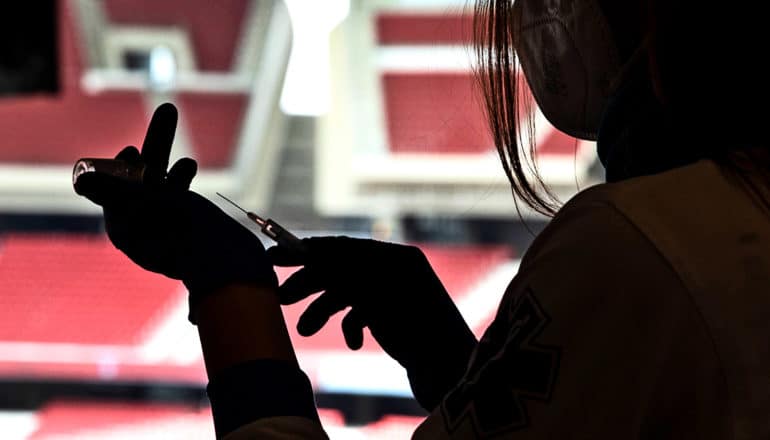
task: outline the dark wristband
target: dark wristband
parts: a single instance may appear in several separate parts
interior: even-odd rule
[[[210,381],[207,391],[211,404],[217,438],[221,438],[236,429],[260,419],[269,417],[288,416],[304,417],[319,422],[311,383],[305,374],[293,362],[265,359],[251,361],[233,366],[222,371]]]
[[[230,269],[230,272],[220,271],[220,276],[207,278],[203,277],[196,279],[191,279],[183,280],[184,285],[188,290],[188,304],[189,308],[188,315],[188,319],[192,324],[197,325],[198,321],[197,317],[199,305],[204,298],[229,285],[239,284],[261,286],[276,289],[278,285],[277,276],[270,265],[268,270],[259,271],[252,268],[243,268],[239,270]]]

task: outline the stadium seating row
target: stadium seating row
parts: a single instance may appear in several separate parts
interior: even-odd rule
[[[92,378],[190,381],[202,383],[205,378],[195,329],[186,321],[186,293],[181,283],[143,270],[114,248],[104,236],[75,236],[67,234],[11,234],[0,240],[0,314],[0,373],[4,376],[46,376]],[[509,248],[494,246],[457,246],[421,245],[422,249],[476,332],[480,334],[487,325],[513,269]],[[308,339],[297,334],[294,325],[311,297],[299,303],[286,307],[284,312],[296,350],[311,378],[331,387],[343,387],[347,372],[329,367],[341,359],[371,362],[385,369],[392,366],[367,333],[363,351],[350,358],[339,328],[340,315],[336,316],[316,335]],[[278,267],[279,279],[283,280],[295,269]]]

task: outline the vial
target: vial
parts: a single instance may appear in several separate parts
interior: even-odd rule
[[[83,174],[93,172],[107,174],[117,177],[136,182],[141,182],[144,174],[145,168],[144,164],[133,164],[122,160],[98,158],[83,158],[77,161],[73,169],[73,185],[76,183],[78,178]]]

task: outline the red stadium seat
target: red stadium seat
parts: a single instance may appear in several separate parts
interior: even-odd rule
[[[4,306],[0,310],[0,341],[69,343],[74,344],[131,345],[140,342],[147,331],[175,305],[183,294],[179,282],[145,271],[134,264],[104,237],[94,238],[58,235],[42,236],[11,235],[2,240],[0,255],[0,289]]]
[[[380,420],[372,424],[367,426],[362,429],[366,439],[376,440],[397,439],[409,439],[414,431],[424,419],[423,417],[397,416],[387,416]]]
[[[0,148],[0,163],[39,165],[72,165],[79,157],[112,157],[125,145],[136,145],[142,141],[151,109],[151,103],[145,90],[102,91],[94,94],[87,93],[80,84],[87,68],[104,66],[88,66],[85,57],[84,37],[80,32],[71,2],[59,1],[59,60],[61,89],[58,96],[27,96],[0,98],[0,139],[7,140]],[[125,25],[181,26],[191,37],[198,70],[219,71],[231,69],[248,2],[244,0],[229,0],[214,8],[207,7],[208,2],[200,2],[199,7],[191,7],[189,2],[125,1],[114,0],[95,4],[104,6],[110,23]],[[220,168],[229,166],[234,154],[247,99],[246,93],[231,93],[187,92],[174,97],[180,107],[180,117],[188,130],[194,156],[203,168]]]
[[[29,440],[64,439],[92,440],[159,438],[174,440],[210,439],[215,437],[210,408],[200,409],[189,407],[152,404],[69,402],[52,402],[39,411],[37,415],[37,428]]]
[[[381,71],[381,79],[389,149],[392,153],[453,154],[487,153],[494,151],[494,144],[490,135],[482,106],[483,102],[471,71],[447,71],[427,66],[422,70],[404,64],[401,68],[390,66]],[[472,15],[464,15],[449,11],[444,13],[398,12],[386,11],[376,15],[377,43],[380,50],[396,47],[417,48],[423,51],[426,59],[432,59],[432,52],[442,47],[466,47],[465,57],[469,60],[473,58],[473,50],[467,47],[471,40],[473,21]],[[537,152],[543,155],[572,157],[577,150],[578,145],[575,139],[555,130],[545,119],[539,119],[537,129],[545,134],[538,138]]]
[[[242,26],[247,16],[249,0],[218,0],[214,8],[209,0],[104,0],[104,6],[108,21],[120,25],[163,26],[173,26],[185,29],[188,33],[194,50],[198,69],[205,71],[229,71],[232,67],[238,42],[242,32]]]
[[[378,14],[376,18],[377,41],[379,45],[411,45],[424,44],[428,45],[449,44],[466,44],[471,41],[473,20],[473,16],[468,14],[464,15],[449,12],[442,14],[430,13],[385,11]]]
[[[449,246],[419,245],[448,291],[456,301],[471,293],[470,289],[486,275],[500,264],[510,259],[508,248],[497,246]],[[296,330],[296,323],[300,315],[314,298],[313,296],[298,303],[284,308],[284,314],[293,343],[299,352],[315,352],[320,350],[345,351],[346,347],[341,330],[341,322],[344,312],[336,315],[315,335],[309,338],[299,335]],[[362,352],[379,352],[380,348],[367,331]],[[296,269],[279,269],[279,279],[283,280]],[[502,296],[502,292],[493,293]]]
[[[205,383],[205,373],[195,331],[186,320],[186,292],[179,282],[143,270],[114,248],[105,237],[36,234],[7,236],[0,243],[0,303],[0,374],[7,376],[42,376],[113,379],[189,381],[195,383]],[[491,318],[502,291],[500,286],[479,290],[479,284],[510,260],[509,249],[497,246],[449,246],[421,245],[424,252],[448,290],[463,310],[462,303],[471,307],[480,300],[483,305],[472,326],[479,334]],[[375,361],[374,368],[392,369],[392,364],[367,332],[362,353],[351,354],[340,331],[341,314],[336,315],[318,334],[308,338],[299,335],[295,328],[298,317],[312,298],[283,309],[292,340],[305,370],[314,381],[326,366],[349,360]],[[318,387],[345,385],[327,373],[326,382],[317,382]],[[283,281],[295,268],[279,268],[279,278]]]
[[[345,421],[343,413],[337,410],[329,408],[318,408],[319,417],[323,425],[326,427],[334,426],[335,427],[340,427],[345,425]]]
[[[7,377],[39,377],[142,380],[169,380],[202,383],[205,377],[197,340],[181,345],[180,333],[173,328],[167,328],[168,319],[178,320],[181,326],[190,326],[176,311],[186,306],[186,293],[179,282],[141,269],[113,247],[105,237],[91,237],[56,234],[46,235],[7,235],[0,243],[0,341],[0,375]],[[175,351],[192,349],[197,350],[182,361],[174,358]],[[195,338],[194,329],[182,328],[193,333],[187,337]]]
[[[460,153],[482,153],[493,151],[494,144],[488,132],[482,109],[475,95],[472,75],[464,73],[418,73],[384,72],[382,78],[390,151],[395,153],[453,154]]]
[[[0,148],[0,162],[47,164],[73,164],[78,157],[112,157],[122,146],[142,141],[146,125],[146,111],[141,94],[134,92],[111,92],[93,96],[86,95],[80,88],[80,78],[84,65],[82,51],[78,42],[69,2],[59,2],[60,27],[59,32],[60,76],[61,92],[57,97],[40,96],[0,99],[0,139],[6,140]]]
[[[175,98],[181,114],[184,118],[185,124],[193,149],[192,155],[201,166],[209,168],[221,168],[229,166],[234,158],[236,144],[241,127],[248,99],[246,95],[234,94],[181,93]]]
[[[62,401],[54,401],[39,410],[34,417],[36,428],[28,438],[32,440],[73,440],[148,439],[189,440],[214,438],[213,424],[210,408],[200,409],[175,405]],[[323,426],[332,439],[344,438],[387,439],[408,439],[416,426],[423,420],[419,417],[397,416],[388,416],[370,425],[359,427],[345,426],[343,414],[335,409],[319,408],[318,412]]]

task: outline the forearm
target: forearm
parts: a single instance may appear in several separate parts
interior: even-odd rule
[[[408,378],[414,395],[419,404],[429,412],[433,411],[443,398],[462,378],[472,354],[478,343],[475,337],[457,312],[457,321],[435,326],[443,330],[441,334],[437,334],[428,339],[432,342],[425,351],[426,356],[416,360],[406,368]]]
[[[207,373],[210,380],[221,370],[247,361],[269,359],[288,362],[296,365],[296,357],[286,327],[277,297],[272,288],[241,285],[231,285],[203,299],[198,308],[198,327]]]
[[[272,289],[241,285],[232,285],[205,298],[199,305],[198,318],[198,327],[209,383],[207,390],[212,406],[215,427],[219,438],[250,423],[275,417],[300,417],[318,422],[311,384],[299,367],[289,338],[278,301]]]

